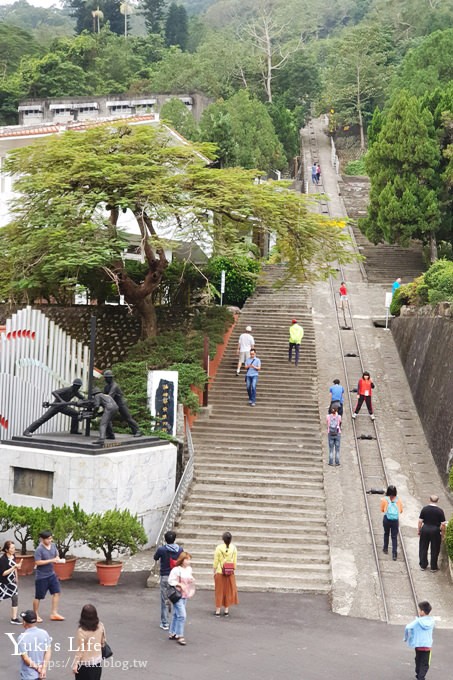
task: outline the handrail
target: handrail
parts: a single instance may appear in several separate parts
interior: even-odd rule
[[[176,521],[179,516],[188,491],[193,478],[194,466],[194,448],[190,428],[186,422],[185,428],[185,432],[189,457],[180,480],[174,496],[165,516],[156,539],[155,545],[158,547],[164,543],[164,537],[165,533],[173,528]],[[150,577],[156,576],[157,568],[157,562],[155,562],[151,570]]]

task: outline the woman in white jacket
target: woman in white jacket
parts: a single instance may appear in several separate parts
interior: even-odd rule
[[[181,645],[187,645],[184,636],[184,629],[186,617],[186,601],[195,595],[195,581],[192,574],[192,567],[190,566],[191,556],[188,552],[183,551],[178,557],[176,565],[171,571],[168,578],[168,585],[173,586],[181,592],[182,597],[175,603],[173,603],[173,613],[170,628],[169,639],[175,640]]]

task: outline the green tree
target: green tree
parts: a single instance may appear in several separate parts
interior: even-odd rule
[[[436,235],[441,223],[439,200],[439,170],[440,153],[435,133],[432,115],[427,109],[423,109],[416,97],[402,91],[394,99],[391,107],[386,116],[379,135],[367,154],[366,165],[371,181],[370,201],[368,211],[368,216],[361,224],[369,239],[376,243],[382,241],[407,245],[411,238],[416,238],[431,242],[431,258],[435,259],[437,253]]]
[[[149,33],[158,34],[162,31],[164,19],[166,11],[166,0],[141,0],[141,12],[145,19],[145,23]]]
[[[325,100],[328,107],[333,107],[340,121],[349,124],[357,124],[359,128],[361,150],[365,151],[365,131],[366,121],[377,104],[383,103],[386,86],[392,71],[392,48],[390,36],[387,32],[375,25],[363,26],[364,25],[345,30],[340,37],[330,42],[330,53],[328,67],[326,73],[326,85]]]
[[[267,109],[273,123],[277,135],[284,149],[288,165],[293,158],[299,154],[300,150],[299,128],[296,115],[287,108],[279,101],[274,99],[274,103],[267,105]]]
[[[167,120],[175,130],[188,139],[192,141],[197,141],[199,136],[198,129],[193,115],[186,106],[180,99],[174,98],[168,101],[161,107],[160,114],[161,120]]]
[[[36,55],[42,50],[32,35],[28,32],[14,26],[9,25],[5,23],[0,23],[0,81],[3,81],[5,77],[16,71],[23,57],[29,55]]]
[[[393,92],[403,88],[416,95],[421,96],[432,91],[436,88],[447,86],[452,81],[453,45],[453,28],[437,31],[428,36],[416,47],[408,51],[402,62],[392,87]]]
[[[286,165],[284,150],[276,134],[274,126],[265,104],[252,97],[245,91],[241,91],[232,96],[229,100],[211,105],[204,111],[200,127],[202,134],[202,139],[213,142],[218,145],[221,151],[225,150],[225,141],[228,143],[226,156],[219,155],[220,163],[225,166],[239,165],[244,168],[257,168],[266,172],[270,170],[283,169]],[[231,141],[225,140],[225,132],[227,128],[231,134]],[[222,119],[224,124],[218,125]],[[210,126],[213,120],[215,125]]]
[[[256,171],[238,169],[218,170],[207,168],[199,152],[212,153],[211,147],[172,146],[165,128],[152,126],[114,126],[110,124],[91,128],[83,133],[70,131],[13,151],[7,162],[7,168],[16,178],[15,187],[20,196],[13,206],[15,220],[0,231],[3,265],[0,275],[0,296],[22,300],[52,279],[55,292],[58,287],[74,288],[82,271],[98,270],[108,274],[128,303],[134,306],[141,318],[145,337],[156,335],[157,327],[153,295],[159,286],[168,263],[165,253],[165,241],[158,237],[158,224],[171,225],[184,238],[214,245],[216,255],[232,254],[250,234],[274,235],[282,258],[288,262],[288,272],[300,278],[328,274],[330,261],[346,262],[351,258],[344,246],[347,241],[336,224],[308,210],[304,197],[274,183],[255,184]],[[129,276],[121,256],[124,240],[117,225],[119,212],[130,208],[140,232],[146,269],[138,281]],[[108,219],[103,217],[102,208],[108,211]]]
[[[178,45],[182,51],[186,50],[188,39],[188,21],[187,12],[183,5],[172,2],[169,8],[165,24],[165,38],[167,46]]]
[[[103,13],[103,25],[108,24],[111,31],[119,35],[124,35],[124,18],[120,10],[121,0],[64,0],[66,5],[70,10],[72,15],[76,20],[76,32],[81,33],[84,31],[89,31],[96,32],[96,25],[93,12],[99,10]]]

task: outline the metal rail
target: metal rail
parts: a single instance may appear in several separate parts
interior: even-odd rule
[[[347,333],[353,340],[355,351],[348,354],[358,359],[362,374],[364,369],[359,340],[354,325],[351,305],[347,300],[346,307],[342,307],[344,326],[341,325],[340,314],[336,299],[334,284],[334,276],[329,277],[332,299],[336,309],[337,331],[350,410],[353,412],[354,408],[351,396],[352,391],[348,375],[350,369],[347,365],[345,349],[342,334]],[[389,623],[389,611],[385,587],[385,577],[381,569],[375,535],[376,522],[373,523],[373,519],[367,493],[367,485],[355,420],[351,418],[353,435],[367,518],[379,583],[385,622]],[[402,531],[400,527],[399,534],[400,544],[409,584],[411,597],[414,603],[416,612],[418,600],[412,577]],[[377,427],[373,420],[374,434],[376,445],[375,453],[381,468],[385,484],[389,486],[389,478]],[[315,131],[310,121],[309,126],[309,136],[312,161],[318,162],[319,154]],[[322,197],[319,202],[321,213],[331,215],[327,201]],[[342,280],[345,281],[344,268],[340,265],[338,269]],[[368,451],[368,460],[371,453]],[[357,247],[354,240],[353,245]]]

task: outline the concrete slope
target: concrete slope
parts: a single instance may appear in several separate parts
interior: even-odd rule
[[[271,286],[283,271],[278,266],[266,266],[262,281],[253,297],[246,303],[225,354],[210,395],[211,417],[195,422],[193,430],[195,452],[195,476],[193,485],[177,527],[178,539],[193,555],[194,570],[199,587],[213,588],[212,558],[214,549],[225,529],[231,531],[234,543],[238,546],[239,562],[237,577],[239,590],[319,592],[328,592],[330,588],[330,567],[326,525],[319,418],[317,410],[317,387],[315,342],[309,288],[291,283],[278,290]],[[249,407],[243,373],[236,375],[236,350],[238,337],[247,325],[251,326],[262,368],[258,383],[256,408]],[[287,360],[288,330],[293,317],[305,327],[300,361],[298,368]]]

